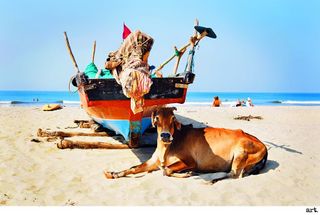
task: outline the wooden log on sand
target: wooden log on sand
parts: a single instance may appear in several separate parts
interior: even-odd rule
[[[91,127],[94,123],[94,121],[90,120],[91,121],[87,120],[74,120],[74,123],[77,124],[78,127],[81,128],[91,128]]]
[[[57,144],[57,147],[60,149],[65,149],[69,148],[71,149],[75,148],[84,149],[130,149],[130,147],[126,144],[118,144],[102,142],[93,142],[77,141],[67,140],[63,139],[65,140],[61,140],[61,142]]]
[[[63,138],[66,137],[83,136],[110,136],[105,132],[97,132],[93,133],[77,132],[72,132],[54,131],[45,131],[40,128],[39,127],[37,134],[38,137],[59,137]]]

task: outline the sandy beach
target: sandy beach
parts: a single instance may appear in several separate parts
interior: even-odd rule
[[[103,174],[104,169],[118,171],[136,165],[149,158],[154,151],[153,147],[130,150],[94,150],[70,149],[62,150],[57,148],[54,142],[47,142],[42,140],[38,143],[30,140],[37,138],[37,129],[42,128],[54,130],[64,130],[67,126],[72,127],[74,119],[88,119],[86,113],[79,107],[66,107],[61,110],[50,112],[44,112],[38,107],[0,107],[0,205],[52,205],[56,206],[71,205],[204,205],[212,206],[231,205],[259,205],[266,206],[273,205],[282,206],[319,205],[320,193],[320,186],[319,182],[320,174],[319,158],[320,144],[320,107],[305,107],[301,106],[281,107],[224,108],[198,107],[194,106],[178,106],[177,117],[184,124],[193,123],[194,127],[204,126],[221,127],[233,129],[241,129],[257,137],[265,143],[269,151],[269,157],[265,168],[261,174],[234,180],[224,180],[212,185],[200,177],[195,177],[183,179],[173,178],[163,176],[161,171],[113,180],[106,180]],[[263,116],[262,120],[254,119],[250,121],[234,120],[238,115],[248,115]]]

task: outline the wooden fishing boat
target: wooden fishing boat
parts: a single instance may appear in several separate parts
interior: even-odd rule
[[[151,126],[151,114],[154,109],[159,106],[174,103],[184,103],[187,95],[188,85],[192,84],[195,76],[193,72],[193,57],[195,52],[195,48],[200,40],[206,36],[214,38],[217,37],[210,28],[206,28],[199,26],[194,26],[199,34],[197,38],[196,43],[192,44],[189,43],[179,50],[176,49],[176,54],[164,63],[160,65],[157,71],[161,70],[168,62],[177,56],[177,62],[174,69],[174,76],[170,77],[152,78],[152,85],[148,94],[144,95],[144,100],[143,111],[136,114],[133,113],[130,107],[130,99],[125,96],[120,85],[113,79],[105,79],[89,78],[83,73],[78,71],[72,82],[78,89],[82,106],[90,117],[96,122],[106,128],[110,129],[123,136],[130,147],[138,147],[141,136],[146,129]],[[176,74],[181,56],[186,50],[188,46],[191,46],[185,71],[180,74]],[[74,58],[70,48],[69,46],[70,55]],[[66,35],[67,46],[69,43]],[[76,68],[77,66],[75,60],[74,61]]]
[[[173,103],[185,103],[188,86],[193,80],[187,77],[193,77],[193,73],[190,73],[184,77],[162,78],[152,78],[153,83],[149,93],[144,96],[144,111],[136,114],[133,113],[130,107],[130,99],[123,94],[121,86],[113,79],[87,79],[83,73],[76,76],[76,79],[82,106],[90,117],[96,122],[107,128],[112,130],[119,134],[121,134],[131,147],[135,147],[139,142],[141,135],[151,124],[151,112],[158,106]]]

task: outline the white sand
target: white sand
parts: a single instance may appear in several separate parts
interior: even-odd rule
[[[213,206],[220,205],[318,205],[320,197],[320,167],[319,163],[320,139],[320,107],[270,107],[236,108],[186,107],[178,106],[178,118],[184,123],[193,123],[198,127],[202,123],[215,127],[240,128],[249,133],[253,134],[265,143],[269,149],[268,161],[265,169],[261,174],[234,180],[225,180],[209,186],[204,179],[193,178],[181,179],[166,177],[159,171],[152,173],[112,180],[105,179],[103,173],[105,169],[117,171],[133,166],[148,158],[155,148],[148,148],[132,150],[89,150],[73,149],[61,150],[55,147],[55,143],[43,142],[37,143],[29,141],[33,138],[37,138],[36,133],[38,128],[49,128],[57,130],[73,125],[73,119],[87,119],[87,116],[81,108],[70,107],[54,112],[44,112],[35,107],[0,107],[0,205],[209,205]],[[263,120],[242,121],[233,119],[237,115],[262,115]]]

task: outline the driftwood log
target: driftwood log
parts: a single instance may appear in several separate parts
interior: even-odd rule
[[[233,118],[236,120],[243,120],[250,121],[252,119],[257,119],[261,120],[264,119],[260,116],[254,116],[251,115],[247,116],[240,116]]]
[[[59,149],[65,149],[69,148],[71,149],[75,148],[84,149],[129,149],[130,147],[126,144],[120,144],[101,142],[93,142],[79,141],[75,141],[63,139],[60,143],[56,144]]]
[[[56,146],[60,149],[65,149],[69,148],[72,149],[76,148],[83,149],[129,149],[130,147],[129,145],[120,143],[110,143],[104,142],[94,141],[86,142],[88,141],[71,140],[67,140],[63,138],[70,137],[82,136],[101,137],[109,137],[109,135],[105,132],[97,132],[91,133],[79,132],[75,132],[53,131],[49,131],[43,130],[39,127],[37,134],[38,137],[44,137],[48,138],[55,139],[55,141],[58,137],[60,140],[59,144],[58,142]]]
[[[39,128],[37,134],[40,137],[58,137],[63,138],[67,137],[82,136],[110,136],[105,132],[97,132],[93,133],[77,132],[72,132],[54,131],[46,131]]]
[[[74,120],[74,123],[77,124],[78,127],[81,128],[91,128],[91,127],[94,123],[94,121],[92,120],[88,121],[90,120]]]
[[[60,149],[65,149],[69,148],[72,149],[76,148],[83,149],[126,149],[135,148],[125,143],[121,143],[123,138],[116,136],[116,133],[110,130],[104,128],[100,125],[96,123],[92,120],[74,120],[73,122],[78,126],[72,127],[67,128],[84,128],[86,129],[91,128],[91,132],[81,132],[59,131],[50,131],[39,128],[37,132],[37,137],[43,137],[48,142],[52,142],[59,141],[56,146]],[[91,141],[86,141],[66,139],[64,138],[75,137],[82,137],[80,136],[91,137],[110,137],[116,140],[120,138],[118,143],[114,142],[109,142]],[[42,142],[42,140],[32,139],[31,142]],[[147,144],[145,145],[139,145],[139,147],[147,147],[151,146]]]

